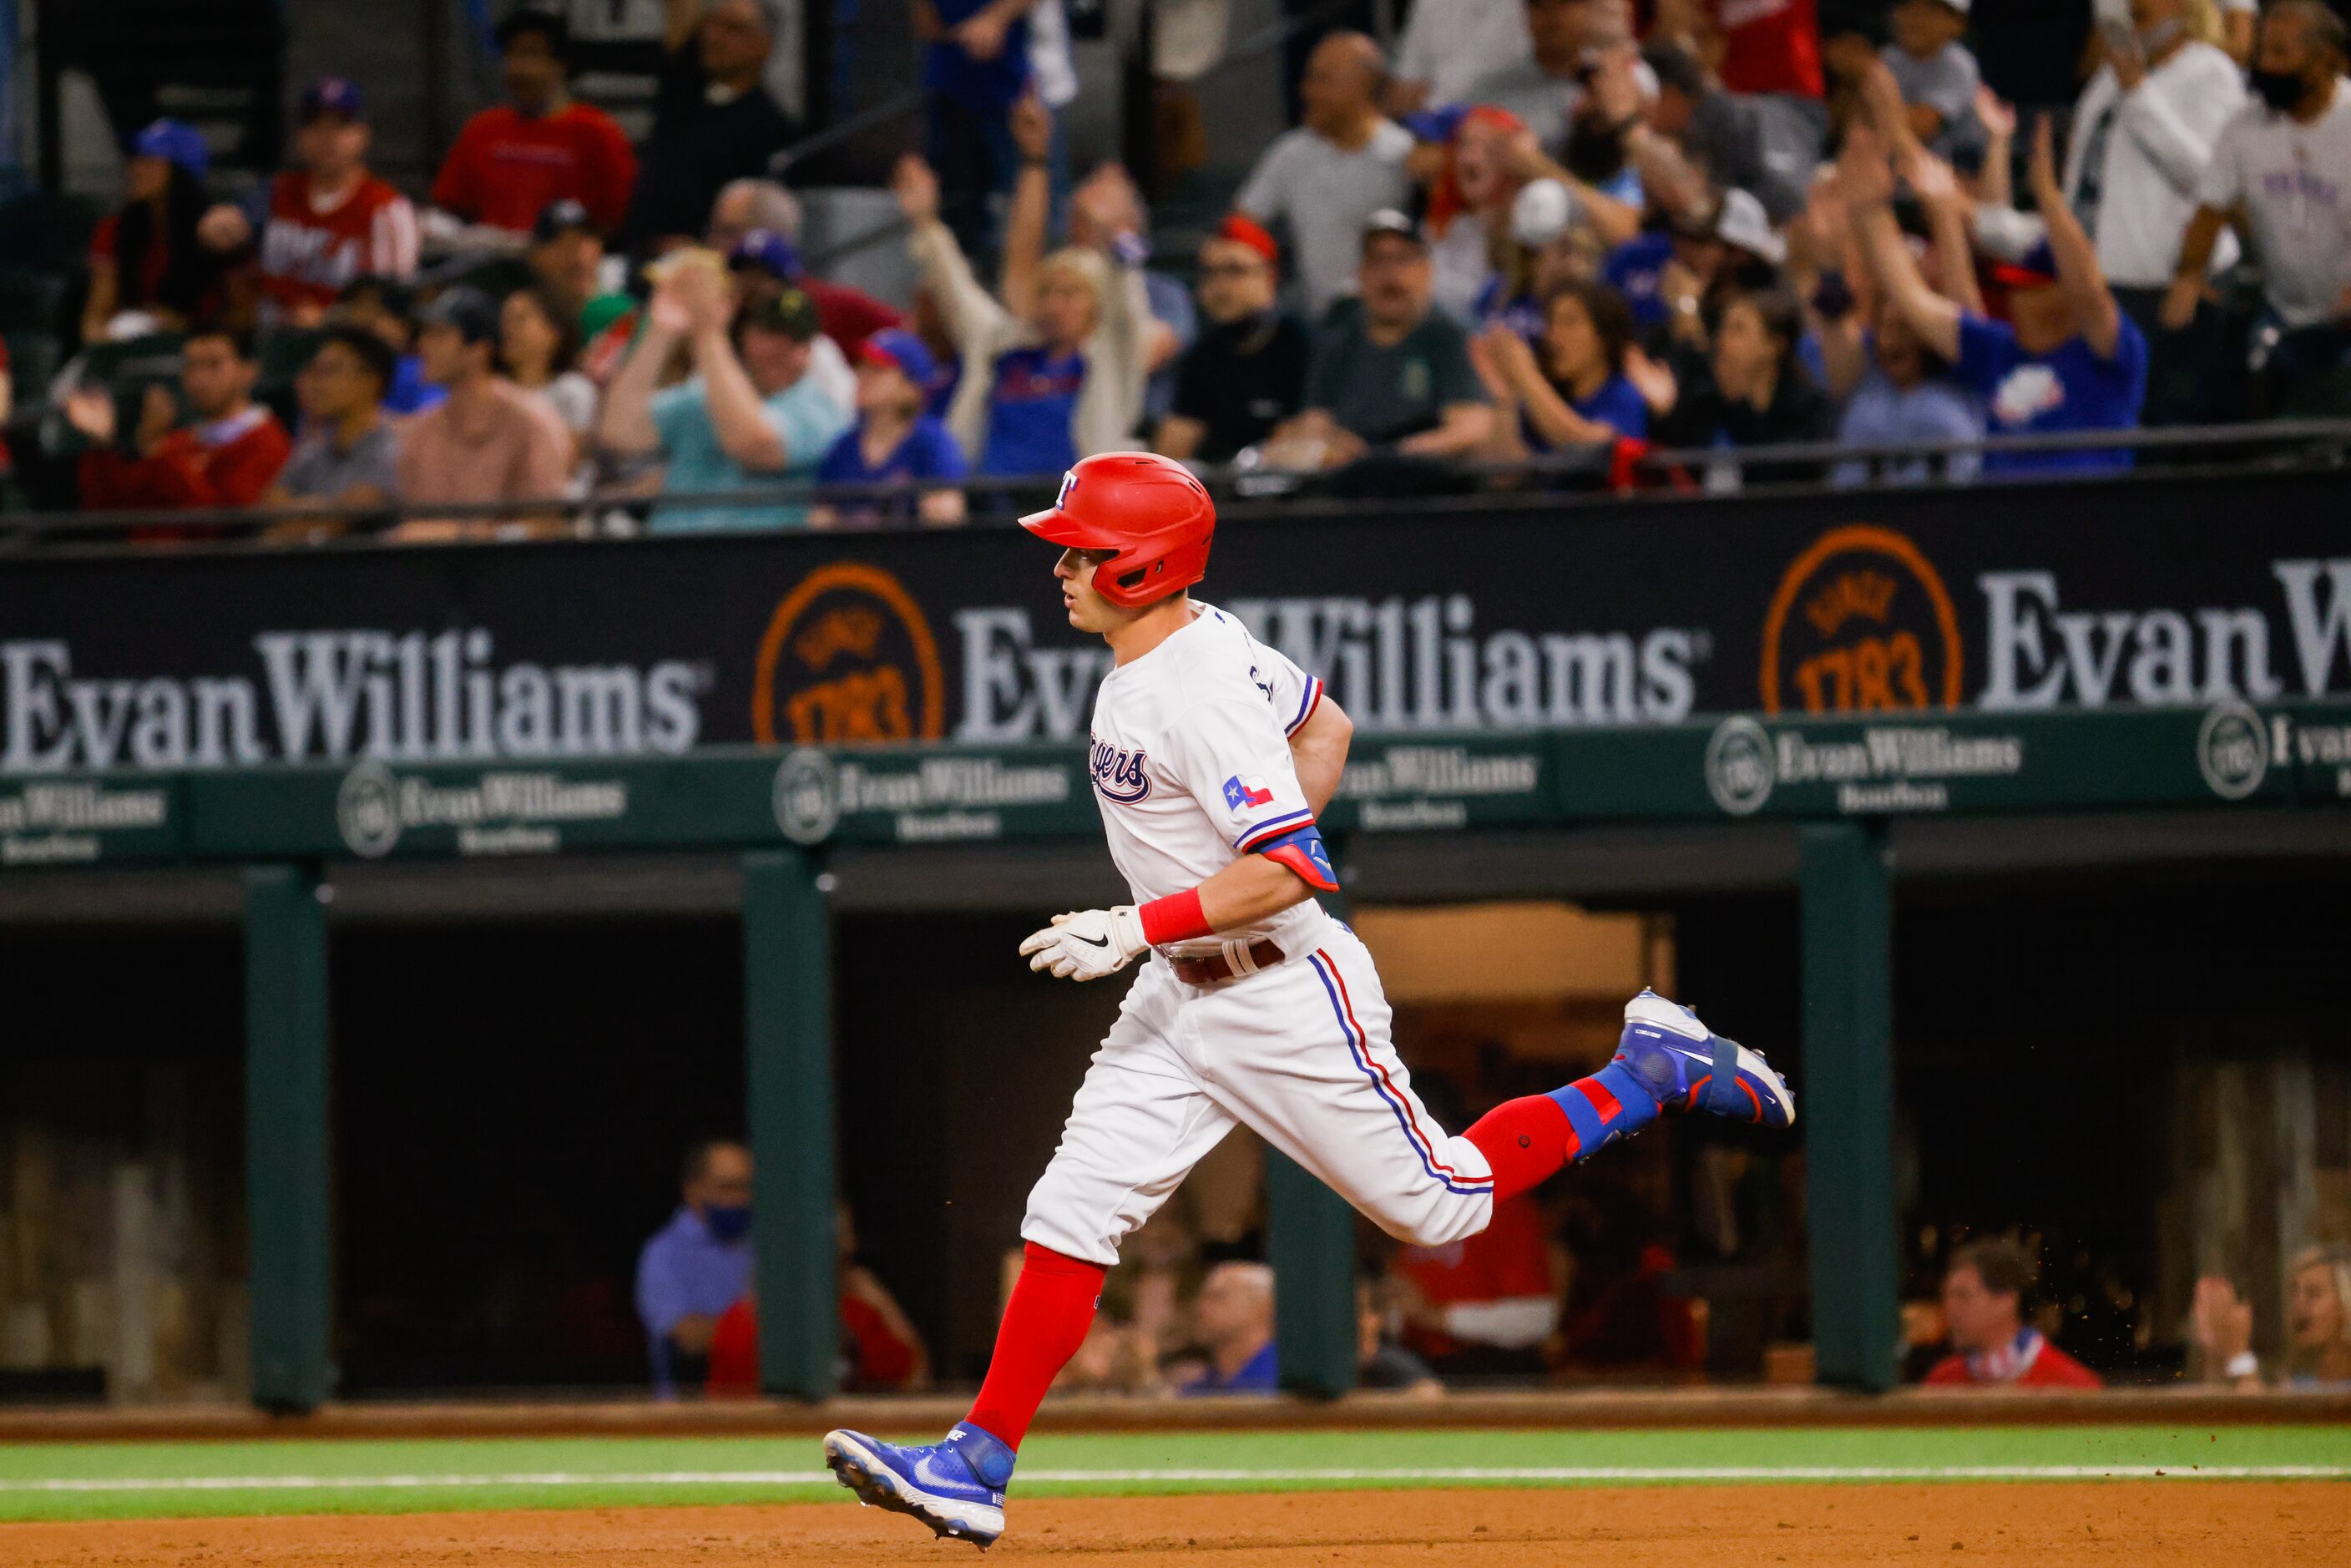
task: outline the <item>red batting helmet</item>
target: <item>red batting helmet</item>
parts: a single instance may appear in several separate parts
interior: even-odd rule
[[[1205,574],[1215,523],[1214,505],[1202,484],[1181,464],[1153,453],[1122,451],[1084,458],[1067,473],[1054,507],[1020,517],[1021,526],[1043,539],[1077,549],[1115,552],[1094,571],[1092,585],[1110,602],[1130,608],[1146,605],[1200,580]]]

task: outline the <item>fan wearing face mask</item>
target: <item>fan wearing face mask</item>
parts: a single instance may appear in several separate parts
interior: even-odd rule
[[[2351,346],[2346,314],[2351,312],[2351,93],[2342,78],[2347,53],[2344,20],[2319,0],[2274,0],[2262,18],[2248,80],[2255,98],[2228,121],[2198,187],[2199,208],[2189,224],[2161,312],[2162,325],[2175,330],[2188,326],[2207,293],[2208,268],[2224,228],[2235,230],[2261,268],[2269,331],[2277,339],[2266,362],[2273,402],[2290,405],[2299,385],[2333,371]]]
[[[681,1204],[669,1221],[647,1241],[640,1255],[635,1291],[635,1305],[647,1333],[655,1396],[674,1398],[679,1386],[701,1386],[717,1322],[750,1289],[753,1257],[750,1236],[753,1166],[749,1149],[732,1139],[710,1139],[696,1144],[687,1154],[681,1171]]]

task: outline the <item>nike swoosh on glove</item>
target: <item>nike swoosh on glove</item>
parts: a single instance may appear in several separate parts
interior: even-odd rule
[[[1081,981],[1102,977],[1121,969],[1147,947],[1138,910],[1131,904],[1055,915],[1051,925],[1032,934],[1020,945],[1019,953],[1029,957],[1031,969]]]

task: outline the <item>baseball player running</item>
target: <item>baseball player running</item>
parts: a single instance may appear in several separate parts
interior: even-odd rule
[[[1026,1250],[983,1386],[967,1417],[935,1446],[904,1447],[844,1429],[824,1438],[827,1466],[862,1500],[985,1547],[999,1537],[1019,1447],[1050,1384],[1083,1341],[1118,1248],[1237,1123],[1248,1125],[1404,1242],[1440,1247],[1484,1229],[1496,1204],[1670,1112],[1698,1112],[1782,1128],[1794,1120],[1792,1093],[1760,1055],[1709,1031],[1690,1010],[1645,990],[1627,1005],[1619,1051],[1606,1067],[1560,1090],[1500,1104],[1460,1136],[1448,1136],[1426,1112],[1389,1040],[1391,1015],[1368,950],[1311,897],[1337,887],[1315,821],[1339,785],[1353,727],[1318,681],[1186,590],[1205,575],[1215,520],[1210,497],[1182,465],[1156,455],[1122,452],[1087,458],[1068,473],[1054,507],[1020,519],[1030,533],[1063,548],[1054,570],[1071,624],[1105,638],[1114,656],[1092,720],[1091,771],[1112,854],[1135,903],[1060,915],[1020,945],[1033,969],[1081,982],[1107,977],[1150,953],[1078,1092],[1057,1152],[1030,1196],[1021,1232]]]

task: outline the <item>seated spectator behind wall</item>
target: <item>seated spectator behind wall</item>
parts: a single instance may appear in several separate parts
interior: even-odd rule
[[[445,291],[423,311],[419,347],[424,376],[447,392],[444,402],[408,421],[402,429],[398,475],[401,500],[410,505],[442,503],[475,504],[545,499],[564,496],[570,477],[570,437],[549,405],[496,373],[497,308],[477,290],[461,286]],[[413,543],[559,531],[555,518],[412,519],[396,526],[390,537]]]
[[[1144,329],[1143,356],[1147,377],[1143,400],[1143,420],[1150,424],[1164,417],[1172,404],[1177,360],[1197,337],[1198,320],[1190,294],[1178,277],[1142,265],[1149,254],[1148,209],[1135,183],[1122,164],[1107,162],[1096,167],[1073,191],[1068,212],[1068,241],[1074,247],[1123,255],[1139,269],[1151,319]],[[1049,121],[1048,111],[1034,100],[1029,109],[1015,107],[1015,130]],[[1032,160],[1023,170],[1024,183],[1042,178],[1040,165]],[[1006,293],[1008,306],[1019,311],[1019,300]]]
[[[1177,1389],[1184,1396],[1224,1394],[1271,1394],[1278,1390],[1278,1368],[1274,1333],[1274,1280],[1271,1269],[1263,1263],[1235,1261],[1218,1265],[1207,1275],[1194,1308],[1195,1336],[1208,1363],[1204,1372]]]
[[[2283,1388],[2340,1391],[2351,1388],[2351,1252],[2340,1248],[2311,1248],[2295,1256],[2286,1270],[2284,1353],[2274,1381]],[[2191,1332],[2199,1376],[2207,1382],[2226,1382],[2245,1392],[2264,1388],[2261,1363],[2252,1349],[2254,1314],[2227,1279],[2209,1276],[2197,1283],[2192,1308]]]
[[[1520,147],[1527,134],[1522,121],[1504,110],[1480,107],[1466,113],[1443,147],[1441,162],[1428,197],[1424,225],[1431,237],[1434,271],[1433,297],[1438,308],[1467,324],[1477,320],[1479,305],[1496,283],[1495,257],[1510,232],[1512,206],[1521,184]]]
[[[1473,455],[1488,437],[1492,413],[1468,357],[1465,329],[1433,307],[1431,255],[1418,226],[1400,211],[1374,213],[1360,239],[1359,298],[1335,306],[1318,331],[1305,392],[1306,410],[1278,431],[1274,439],[1283,465],[1337,467],[1374,454],[1443,461]]]
[[[920,1335],[891,1291],[872,1269],[858,1260],[853,1221],[846,1204],[837,1204],[838,1277],[843,1393],[904,1392],[924,1386],[929,1381],[928,1354]],[[747,1294],[720,1315],[710,1338],[705,1393],[714,1397],[753,1397],[759,1393],[758,1322],[756,1295]]]
[[[1303,123],[1274,140],[1235,197],[1235,207],[1262,224],[1286,225],[1290,251],[1310,311],[1318,315],[1354,288],[1364,225],[1374,212],[1403,206],[1410,193],[1405,164],[1414,146],[1412,135],[1380,113],[1376,101],[1383,67],[1377,47],[1360,32],[1330,33],[1314,46],[1300,85]]]
[[[293,141],[296,167],[277,175],[270,185],[259,248],[259,284],[266,320],[303,328],[319,326],[344,289],[363,275],[409,279],[417,270],[420,240],[417,213],[405,196],[370,171],[366,162],[371,134],[360,89],[344,77],[326,77],[310,86],[300,99]]]
[[[434,204],[465,222],[495,232],[485,238],[511,249],[513,240],[528,235],[550,203],[567,197],[582,204],[602,232],[615,232],[625,216],[637,170],[635,155],[620,126],[600,108],[573,100],[569,89],[571,41],[568,21],[559,14],[526,5],[510,13],[496,30],[509,102],[483,110],[467,120],[444,162],[431,192]]]
[[[395,372],[395,355],[378,336],[350,325],[329,327],[310,360],[297,374],[295,388],[305,432],[264,499],[274,507],[311,500],[337,507],[362,506],[392,501],[398,497],[398,440],[381,405]],[[328,538],[353,530],[350,519],[301,519],[273,529],[273,537],[295,541]]]
[[[1498,461],[1520,461],[1531,452],[1646,437],[1650,412],[1640,392],[1624,373],[1635,338],[1631,312],[1617,291],[1602,283],[1571,283],[1553,288],[1545,300],[1545,329],[1539,343],[1531,345],[1506,322],[1498,321],[1472,342],[1472,357],[1496,409],[1484,455]]]
[[[202,183],[209,168],[210,152],[201,133],[183,122],[167,119],[149,123],[131,140],[125,167],[125,205],[98,223],[88,258],[89,283],[82,317],[82,336],[85,343],[147,330],[183,329],[192,321],[214,319],[231,308],[230,272],[238,260],[246,226],[233,212],[225,220],[214,214]]]
[[[1953,1354],[1929,1370],[1924,1381],[1930,1385],[2000,1385],[2046,1388],[2097,1388],[2104,1381],[2023,1322],[2022,1304],[2035,1276],[2032,1262],[2020,1244],[2005,1239],[1992,1239],[1962,1245],[1953,1252],[1942,1290],[1944,1312]]]
[[[1967,27],[1969,0],[1898,0],[1890,16],[1892,39],[1879,54],[1895,78],[1909,131],[1928,150],[1948,160],[1961,147],[1980,144],[1982,131],[1974,122],[1974,101],[1981,80],[1974,57],[1961,41]]]
[[[680,1387],[700,1385],[720,1317],[750,1291],[755,1257],[750,1243],[753,1163],[749,1149],[730,1139],[711,1139],[694,1145],[682,1165],[679,1208],[641,1249],[634,1289],[635,1308],[646,1333],[653,1385],[657,1397],[674,1398]]]
[[[1138,266],[1114,265],[1100,252],[1068,246],[1040,258],[1044,214],[1038,202],[1008,226],[1006,273],[1034,272],[1027,314],[1015,314],[980,286],[951,233],[938,218],[938,185],[926,164],[910,157],[899,163],[893,185],[914,230],[910,246],[966,367],[946,420],[979,476],[1058,476],[1081,457],[1127,446],[1139,416],[1144,385],[1143,335],[1150,316]]]
[[[1832,421],[1826,399],[1809,379],[1796,353],[1804,331],[1801,306],[1785,289],[1772,288],[1736,294],[1723,308],[1713,333],[1711,350],[1694,375],[1684,376],[1673,409],[1661,426],[1660,437],[1667,445],[1747,448],[1825,440]],[[1816,477],[1818,464],[1766,462],[1724,466],[1729,481],[1782,482]]]
[[[1862,248],[1876,278],[1927,349],[1955,366],[1958,380],[1984,398],[1992,435],[2135,429],[2145,392],[2147,359],[2146,338],[2118,308],[2105,284],[2093,246],[2064,202],[2056,179],[2047,120],[2036,122],[2031,165],[2036,199],[2048,222],[2048,241],[1995,275],[2009,287],[2010,321],[1996,321],[1971,313],[1928,286],[1890,209],[1894,184],[1882,141],[1864,128],[1850,129],[1838,172]],[[1985,472],[2098,471],[2130,467],[2133,455],[2126,446],[2067,452],[1988,453]]]
[[[1405,1345],[1447,1375],[1495,1375],[1542,1372],[1545,1344],[1558,1329],[1569,1280],[1567,1252],[1552,1239],[1541,1204],[1523,1192],[1496,1205],[1488,1228],[1464,1240],[1437,1248],[1402,1247],[1391,1265],[1392,1282],[1402,1307]]]
[[[1811,114],[1786,97],[1730,91],[1716,85],[1689,53],[1670,44],[1653,44],[1639,56],[1657,81],[1656,91],[1645,98],[1629,89],[1633,75],[1622,50],[1594,68],[1593,89],[1614,123],[1621,124],[1627,156],[1639,171],[1651,202],[1669,212],[1686,212],[1705,200],[1708,185],[1742,188],[1758,197],[1774,225],[1787,223],[1805,207],[1812,173],[1818,165],[1822,128]]]
[[[964,478],[969,470],[961,450],[942,422],[926,413],[926,386],[936,371],[928,350],[915,335],[900,328],[873,334],[862,344],[858,370],[857,423],[836,439],[819,468],[816,478],[827,485],[901,484],[913,491],[904,498],[849,500],[818,506],[810,515],[814,526],[918,517],[926,523],[953,524],[965,520],[964,493],[954,487],[914,489],[924,481],[952,482]]]
[[[851,420],[847,412],[809,375],[811,341],[820,335],[815,308],[805,294],[790,289],[750,302],[732,319],[729,281],[705,253],[689,253],[684,263],[665,267],[657,281],[644,331],[608,392],[599,431],[604,449],[622,456],[658,454],[664,459],[664,495],[744,491],[810,476]],[[653,532],[763,528],[805,522],[802,507],[657,506],[646,526]],[[691,352],[695,374],[683,383],[657,391],[665,364],[681,345]]]
[[[2292,407],[2304,384],[2336,371],[2351,346],[2351,203],[2342,193],[2351,172],[2351,87],[2346,84],[2346,29],[2341,16],[2317,0],[2275,0],[2263,14],[2250,81],[2258,101],[2243,106],[2223,129],[2198,188],[2199,209],[2189,223],[2160,319],[2173,331],[2188,327],[2208,287],[2208,266],[2222,225],[2235,224],[2262,272],[2264,301],[2276,339],[2265,371],[2273,390],[2267,402]]]
[[[549,203],[538,214],[521,255],[496,256],[466,269],[458,279],[501,301],[517,289],[538,288],[574,323],[580,323],[590,304],[605,298],[627,302],[627,296],[605,296],[601,285],[606,249],[601,231],[588,209],[576,199],[562,197]]]
[[[598,411],[597,388],[574,367],[580,341],[576,317],[564,311],[543,289],[525,288],[508,294],[500,306],[497,350],[498,370],[518,388],[545,401],[572,439],[572,466],[590,445]]]
[[[799,285],[805,275],[797,246],[775,232],[755,230],[745,235],[726,256],[726,266],[734,285],[737,312],[793,290],[805,295],[817,306],[820,332],[810,344],[810,376],[849,415],[856,408],[856,372],[850,361],[848,344],[823,329],[824,311],[815,294]],[[874,329],[872,317],[852,320],[852,341],[862,342]]]
[[[1445,1391],[1443,1383],[1426,1361],[1390,1336],[1388,1328],[1389,1312],[1383,1310],[1381,1284],[1371,1279],[1357,1279],[1357,1384],[1365,1390],[1403,1391],[1417,1397],[1440,1398]]]
[[[798,202],[781,186],[767,181],[737,181],[729,185],[714,206],[707,247],[726,257],[737,270],[754,265],[809,295],[817,306],[823,332],[850,356],[874,332],[906,325],[903,313],[862,289],[819,277],[807,271],[799,246],[800,213]],[[738,216],[773,220],[738,224]]]
[[[631,245],[662,248],[700,236],[719,193],[731,181],[764,175],[773,156],[797,138],[799,127],[768,93],[763,79],[775,43],[776,17],[768,0],[670,0],[653,128],[643,147],[642,164],[622,236]]]
[[[1949,365],[1931,355],[1892,299],[1881,298],[1874,328],[1864,334],[1849,297],[1841,314],[1818,328],[1832,396],[1843,400],[1835,434],[1840,444],[1864,446],[1981,440],[1985,425],[1981,402],[1952,379]],[[1832,482],[1845,486],[1872,481],[1919,484],[1939,476],[1951,483],[1971,480],[1981,468],[1982,454],[1961,450],[1940,455],[1858,459],[1836,465]]]
[[[394,377],[384,401],[385,412],[398,417],[415,413],[442,402],[447,392],[425,380],[420,357],[415,353],[414,291],[405,283],[367,276],[357,279],[341,293],[329,323],[349,325],[373,334],[392,350],[395,357]]]
[[[1179,459],[1224,464],[1260,442],[1300,408],[1311,346],[1306,329],[1276,304],[1280,249],[1270,234],[1244,214],[1232,214],[1202,244],[1198,256],[1197,303],[1208,324],[1181,358],[1170,412],[1157,430],[1155,450]]]
[[[118,447],[118,415],[114,394],[109,388],[81,388],[68,394],[65,413],[73,428],[90,444],[78,465],[81,503],[87,509],[249,507],[259,501],[287,460],[290,445],[287,433],[272,412],[251,399],[259,369],[250,331],[200,324],[183,344],[179,400],[162,385],[148,386],[140,422],[125,451]],[[179,424],[182,402],[192,423]]]

